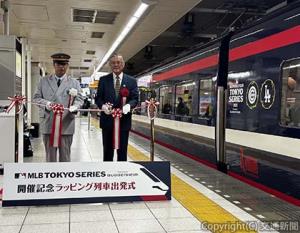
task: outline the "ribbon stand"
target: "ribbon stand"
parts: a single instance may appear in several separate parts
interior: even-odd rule
[[[154,119],[151,119],[150,122],[151,139],[150,144],[150,160],[153,161],[154,161]]]
[[[16,117],[16,124],[18,139],[18,152],[16,156],[16,160],[14,161],[21,163],[23,162],[24,154],[24,149],[23,151],[24,143],[24,120],[23,105],[23,101],[16,105],[16,113],[18,113]]]
[[[152,98],[148,101],[146,101],[147,107],[147,113],[150,120],[150,133],[151,137],[150,144],[150,160],[153,161],[154,161],[154,141],[155,143],[154,134],[154,120],[156,116],[157,112],[157,106],[160,104],[153,98]]]
[[[18,138],[17,139],[17,146],[14,161],[17,162],[23,162],[23,138],[24,132],[23,134],[24,129],[23,120],[24,122],[23,116],[24,118],[23,111],[23,104],[26,100],[26,97],[24,96],[15,96],[11,97],[8,97],[8,98],[11,102],[9,106],[7,108],[5,112],[8,113],[15,107],[15,115],[16,113],[15,120],[15,130]]]

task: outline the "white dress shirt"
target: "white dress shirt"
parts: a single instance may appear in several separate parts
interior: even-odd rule
[[[62,81],[59,83],[63,83],[62,82],[67,75],[68,74],[65,74],[61,77],[59,77],[55,75],[56,83],[59,79],[60,80]]]

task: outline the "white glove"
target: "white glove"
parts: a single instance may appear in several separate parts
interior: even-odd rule
[[[123,106],[122,110],[123,114],[126,114],[130,112],[130,104],[127,104]]]
[[[77,111],[78,109],[78,107],[74,105],[73,105],[69,107],[69,112],[73,113]]]
[[[70,95],[74,97],[78,95],[78,90],[74,88],[71,88],[68,93]]]
[[[104,111],[104,113],[108,115],[111,114],[111,107],[107,104],[103,104],[102,107],[102,111]]]
[[[49,111],[51,111],[52,110],[51,103],[49,100],[46,105],[46,109]]]

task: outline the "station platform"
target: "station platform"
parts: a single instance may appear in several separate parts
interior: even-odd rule
[[[226,232],[300,232],[300,208],[283,201],[271,195],[237,180],[218,171],[196,162],[160,145],[155,145],[155,161],[166,160],[171,162],[172,201],[120,203],[108,203],[52,206],[30,207],[18,207],[0,208],[0,232],[11,233],[36,233],[40,232],[47,233],[73,233],[77,232],[94,233],[112,233],[116,232],[125,233],[133,233],[137,232],[144,233],[178,232],[187,233]],[[89,131],[87,118],[76,118],[76,132],[73,139],[72,152],[71,157],[73,162],[102,162],[102,146],[101,129],[99,129],[97,120],[93,120]],[[131,132],[129,142],[128,159],[135,161],[149,161],[149,141],[138,135]],[[44,148],[41,138],[32,139],[34,156],[26,158],[24,162],[45,162]],[[2,177],[1,175],[0,183],[2,187]]]

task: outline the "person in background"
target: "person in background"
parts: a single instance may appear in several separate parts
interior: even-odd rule
[[[187,115],[192,115],[192,111],[193,113],[192,108],[192,96],[189,96],[187,101],[186,106],[188,111]]]
[[[171,114],[172,112],[172,107],[170,103],[168,102],[164,104],[162,111],[163,114]]]
[[[295,126],[299,127],[300,125],[300,86],[299,84],[296,76],[289,76],[287,80],[287,84],[288,88],[287,93],[287,105],[288,117],[287,117],[289,122],[287,123],[291,126]]]
[[[67,71],[69,66],[69,62],[70,56],[63,53],[58,53],[51,56],[53,63],[55,74],[42,78],[39,83],[33,98],[34,102],[44,105],[46,107],[40,107],[39,116],[40,116],[41,130],[46,153],[46,162],[57,162],[57,150],[59,150],[59,162],[69,162],[71,159],[70,155],[71,153],[71,146],[75,129],[75,115],[78,108],[80,108],[83,102],[80,85],[78,81],[67,75]],[[50,138],[52,127],[52,110],[53,104],[62,104],[65,108],[69,108],[69,110],[65,110],[62,117],[62,129],[61,142],[59,147],[52,147],[50,144]],[[70,102],[70,98],[74,101]],[[71,91],[72,93],[72,99],[71,96]]]
[[[187,108],[184,102],[183,101],[182,97],[178,97],[178,103],[176,111],[177,116],[178,115],[186,115],[187,113]]]
[[[103,151],[103,161],[113,161],[114,154],[113,143],[113,122],[114,120],[111,114],[111,108],[118,108],[122,109],[122,116],[120,120],[120,147],[117,151],[117,161],[127,161],[127,152],[129,132],[131,128],[131,110],[138,104],[138,89],[136,80],[132,77],[122,72],[125,65],[122,55],[118,54],[115,54],[110,58],[109,63],[112,71],[113,72],[105,76],[101,77],[98,86],[96,102],[97,106],[103,111],[100,115],[100,126],[102,129]],[[126,103],[123,104],[123,98],[121,95],[121,89],[125,89],[128,94],[126,98]]]
[[[90,103],[89,99],[88,98],[87,96],[84,100],[84,102],[82,108],[85,109],[89,109],[91,104]],[[87,116],[88,114],[88,112],[83,112],[82,114],[83,116]]]

